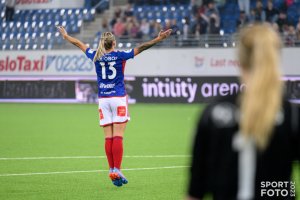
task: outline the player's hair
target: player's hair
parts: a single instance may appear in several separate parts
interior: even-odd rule
[[[114,41],[115,43],[115,36],[110,32],[105,32],[101,34],[101,37],[99,43],[98,48],[96,52],[95,56],[93,60],[94,62],[98,59],[102,57],[106,52],[106,50],[108,50],[112,48],[113,44]]]
[[[243,134],[253,138],[257,146],[260,150],[264,150],[268,144],[274,128],[276,117],[279,113],[282,101],[282,89],[281,72],[279,68],[281,43],[279,35],[274,31],[270,25],[264,24],[256,24],[242,29],[240,33],[239,40],[238,56],[242,71],[246,74],[244,80],[247,85],[247,87],[241,95],[241,114],[240,129]]]

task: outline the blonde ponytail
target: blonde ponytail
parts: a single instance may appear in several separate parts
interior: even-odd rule
[[[281,45],[279,35],[268,25],[262,24],[264,25],[253,25],[252,27],[248,27],[243,30],[240,35],[239,48],[239,57],[242,70],[245,74],[245,83],[247,84],[247,88],[241,96],[241,121],[240,126],[241,132],[247,136],[254,138],[256,144],[260,150],[265,149],[270,139],[274,127],[277,114],[279,113],[282,101],[282,88],[281,73],[279,69],[279,50]]]
[[[115,42],[115,38],[114,35],[110,32],[106,32],[102,33],[99,43],[98,48],[95,55],[93,60],[94,62],[102,57],[106,52],[106,50],[108,50],[112,48],[113,46],[113,42]]]

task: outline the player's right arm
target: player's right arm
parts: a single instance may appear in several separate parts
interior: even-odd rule
[[[139,46],[135,48],[134,49],[134,56],[135,56],[148,49],[165,39],[169,37],[172,31],[172,29],[169,29],[165,31],[160,31],[158,36],[154,39],[148,42],[144,43]]]
[[[80,49],[81,49],[85,54],[88,47],[84,44],[84,43],[77,39],[68,35],[67,31],[65,30],[63,26],[57,26],[58,31],[60,32],[64,39],[76,46]]]

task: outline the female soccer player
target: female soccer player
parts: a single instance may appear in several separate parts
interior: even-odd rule
[[[281,40],[277,33],[269,25],[261,24],[248,27],[240,32],[238,55],[241,68],[241,80],[248,86],[239,97],[227,97],[209,105],[205,110],[199,122],[194,145],[190,180],[188,194],[188,200],[204,199],[205,194],[212,195],[213,199],[237,199],[241,200],[272,199],[272,192],[279,190],[288,192],[275,195],[275,199],[294,199],[295,187],[291,182],[291,173],[293,161],[300,160],[300,151],[299,108],[283,99],[283,87],[279,65]],[[266,186],[268,181],[279,185],[279,187]]]
[[[122,186],[122,184],[127,184],[128,182],[124,175],[120,172],[123,153],[123,137],[126,126],[126,122],[130,119],[128,111],[127,98],[124,82],[124,73],[126,61],[127,60],[134,57],[170,36],[172,30],[161,31],[156,38],[133,49],[126,51],[115,51],[116,44],[116,40],[114,36],[111,32],[106,32],[102,33],[97,50],[89,49],[84,43],[77,39],[68,35],[64,27],[58,25],[58,29],[64,39],[76,46],[84,52],[88,58],[92,60],[95,64],[98,84],[99,108],[100,126],[103,127],[105,138],[105,150],[110,170],[109,171],[109,176],[115,186]]]

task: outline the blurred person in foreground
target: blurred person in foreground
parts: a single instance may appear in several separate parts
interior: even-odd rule
[[[289,190],[293,161],[300,160],[299,107],[290,103],[283,98],[283,85],[279,65],[281,41],[279,37],[270,25],[262,24],[247,27],[241,30],[239,41],[238,57],[241,70],[241,81],[248,86],[240,95],[227,97],[207,106],[198,124],[194,146],[188,193],[188,200],[202,199],[206,195],[212,195],[213,199],[236,199],[241,200],[270,199],[264,191],[266,181],[275,182],[279,184],[286,181],[288,185],[285,189]],[[278,196],[281,199],[295,199],[290,191],[285,197]]]

